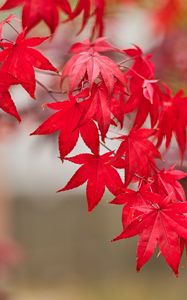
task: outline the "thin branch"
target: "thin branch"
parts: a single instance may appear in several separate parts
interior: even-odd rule
[[[17,30],[11,23],[7,22],[5,23],[8,24],[19,36],[19,32]]]
[[[131,71],[137,75],[139,77],[144,80],[146,79],[140,74],[133,69],[126,66],[122,66],[122,68],[127,69]]]
[[[112,150],[106,145],[105,144],[105,143],[100,142],[101,147],[102,146],[109,151],[112,152],[114,150]]]
[[[132,58],[125,59],[118,63],[118,66],[120,66],[127,62],[131,61],[135,61],[134,60],[136,57]]]
[[[42,73],[40,74],[48,75],[52,76],[61,77],[61,74],[60,73],[56,73],[51,71],[37,70],[39,69],[35,70],[37,73]]]
[[[1,40],[0,38],[0,42],[6,41],[7,42],[13,44],[13,42],[8,39],[4,38],[2,38]]]
[[[42,83],[38,80],[36,80],[36,83],[41,87],[48,93],[51,98],[57,102],[58,100],[53,94],[53,93],[57,93],[57,92],[50,90]],[[60,93],[59,91],[58,93]]]

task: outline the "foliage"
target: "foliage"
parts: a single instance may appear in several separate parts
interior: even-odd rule
[[[7,41],[1,36],[0,49],[1,74],[0,89],[0,108],[20,121],[20,117],[9,92],[10,86],[20,84],[35,99],[36,84],[35,69],[49,71],[61,77],[61,95],[66,94],[68,99],[45,104],[53,113],[31,135],[50,135],[59,131],[59,152],[61,160],[81,165],[65,187],[59,191],[64,191],[76,188],[87,182],[86,193],[89,211],[93,210],[101,200],[106,187],[114,196],[114,200],[110,203],[123,205],[122,221],[123,225],[123,231],[115,240],[128,238],[137,235],[139,236],[137,251],[137,271],[151,258],[157,246],[169,266],[177,275],[180,261],[187,238],[187,206],[185,194],[179,180],[187,176],[186,174],[172,166],[168,169],[164,169],[159,147],[166,141],[166,149],[170,146],[172,137],[175,136],[179,147],[182,161],[186,150],[187,98],[182,90],[173,95],[167,85],[155,78],[154,65],[149,54],[144,55],[142,51],[138,46],[128,49],[119,49],[102,37],[104,30],[103,20],[105,4],[104,0],[79,0],[73,10],[68,0],[31,0],[7,0],[0,10],[10,9],[23,4],[22,22],[23,31],[18,34],[15,41]],[[71,56],[62,69],[58,71],[36,47],[51,37],[27,37],[28,32],[43,19],[53,34],[60,21],[58,16],[60,9],[65,13],[69,22],[82,14],[82,25],[80,31],[83,31],[91,16],[95,18],[90,39],[74,43],[70,50]],[[92,153],[80,153],[73,157],[67,156],[75,147],[80,136]],[[119,146],[115,149],[109,149],[106,143],[110,130],[115,127],[119,130],[119,135],[111,138],[118,140]],[[1,22],[1,32],[6,23],[11,23],[12,16]],[[135,116],[131,127],[128,120]],[[101,150],[102,146],[107,151],[103,154]],[[93,41],[94,36],[98,37]]]

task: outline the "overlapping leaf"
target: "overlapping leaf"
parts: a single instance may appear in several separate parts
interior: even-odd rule
[[[133,207],[140,214],[134,218],[134,219],[115,240],[131,237],[139,234],[139,240],[137,250],[137,270],[139,271],[142,267],[151,257],[158,246],[161,253],[168,264],[177,275],[178,273],[178,269],[181,257],[180,238],[187,239],[187,217],[183,214],[187,214],[187,203],[179,202],[181,203],[172,203],[172,196],[163,197],[158,194],[148,193],[144,195],[144,205],[137,205]]]
[[[40,38],[38,37],[25,39],[25,32],[21,32],[18,36],[15,43],[7,42],[0,42],[0,47],[4,48],[0,53],[1,70],[5,73],[12,76],[16,80],[18,84],[21,84],[28,93],[33,97],[34,97],[35,88],[36,84],[34,69],[35,68],[46,70],[56,71],[56,68],[50,63],[48,59],[43,56],[38,50],[33,49],[34,46],[38,46],[48,38]]]
[[[166,169],[159,170],[155,170],[152,183],[152,189],[156,192],[160,191],[159,192],[159,194],[166,195],[173,194],[173,198],[177,201],[180,201],[185,202],[186,198],[184,190],[182,186],[179,181],[179,180],[184,178],[187,177],[187,173],[185,173],[179,170],[175,170],[174,167],[169,168],[171,169],[165,170]]]
[[[117,157],[124,156],[125,158],[125,165],[124,163],[125,171],[126,184],[127,186],[135,175],[143,177],[149,177],[152,169],[155,164],[155,159],[161,158],[159,151],[157,149],[152,142],[147,139],[155,134],[155,130],[141,128],[137,130],[132,129],[129,135],[125,135],[120,137],[122,141],[117,151],[116,155]]]
[[[102,41],[103,47],[99,44],[100,40],[94,44],[90,44],[86,41],[76,44],[73,48],[74,56],[68,61],[64,67],[62,74],[62,82],[67,78],[70,91],[72,91],[81,85],[82,83],[87,82],[89,83],[90,87],[98,80],[102,81],[106,86],[110,93],[112,91],[114,86],[117,81],[123,84],[124,82],[124,77],[122,73],[117,65],[113,60],[106,56],[99,53],[105,51],[108,47],[108,50],[113,50],[114,52],[114,47],[110,46],[107,42]]]
[[[137,191],[127,188],[125,186],[120,188],[122,189],[120,190],[118,190],[118,194],[116,194],[114,199],[110,202],[111,204],[122,205],[123,205],[122,216],[122,222],[124,229],[133,221],[135,217],[139,216],[139,212],[135,209],[133,207],[144,205],[144,199],[143,201],[144,193],[148,193],[146,192],[150,190],[146,187],[148,186],[141,186],[139,190]]]
[[[50,28],[51,32],[54,32],[56,28],[59,23],[59,10],[61,10],[66,14],[71,17],[71,8],[69,4],[68,0],[7,0],[3,6],[2,5],[1,10],[6,10],[14,8],[20,5],[25,5],[23,6],[22,19],[22,24],[24,29],[30,30],[43,20],[48,26]]]
[[[175,135],[179,147],[180,149],[182,159],[183,158],[186,147],[187,133],[186,128],[187,130],[187,97],[185,97],[183,92],[182,90],[180,91],[174,96],[171,95],[171,91],[167,88],[166,87],[165,93],[162,94],[162,105],[163,105],[161,114],[159,119],[158,126],[158,141],[157,146],[160,146],[164,138],[166,139],[166,148],[168,148],[171,142],[172,136]]]
[[[92,30],[92,36],[94,36],[94,34],[98,34],[97,35],[102,37],[104,28],[103,21],[105,6],[105,0],[86,0],[88,1],[82,0],[78,0],[75,10],[73,12],[73,16],[74,18],[83,13],[83,19],[81,28],[79,32],[79,33],[84,29],[88,22],[91,16],[94,16],[95,18],[94,24]],[[92,9],[92,5],[93,7],[93,12]]]
[[[0,108],[7,113],[13,116],[19,121],[21,120],[14,103],[9,92],[10,85],[17,84],[17,82],[12,76],[0,71]]]
[[[127,49],[123,51],[133,60],[133,64],[126,74],[126,78],[129,82],[129,89],[130,91],[129,98],[126,104],[126,112],[137,111],[136,118],[134,124],[137,127],[141,127],[149,115],[151,119],[151,124],[153,128],[158,120],[159,112],[159,108],[160,90],[156,80],[154,78],[154,67],[150,59],[150,54],[144,57],[142,52],[140,48],[136,47],[137,48]]]
[[[78,101],[81,97],[87,95],[83,92],[74,97],[70,95],[70,99],[62,102],[58,102],[47,104],[48,107],[52,109],[57,111],[51,116],[32,133],[34,135],[42,135],[51,134],[57,131],[60,131],[59,138],[59,147],[60,155],[62,159],[73,150],[78,140],[80,134],[85,143],[91,150],[94,154],[98,154],[99,144],[99,138],[97,126],[95,125],[94,121],[89,119],[80,126],[79,126],[82,118],[89,106],[89,100]]]

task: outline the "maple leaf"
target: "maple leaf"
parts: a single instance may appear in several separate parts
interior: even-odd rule
[[[145,121],[148,115],[150,115],[152,128],[156,124],[159,114],[159,108],[160,90],[156,80],[154,78],[154,64],[150,61],[151,55],[143,56],[142,50],[136,46],[137,47],[123,50],[125,54],[131,57],[134,62],[132,66],[129,69],[125,76],[127,81],[129,82],[129,89],[130,93],[129,98],[126,104],[125,112],[128,113],[137,110],[136,117],[134,123],[134,127],[141,127]]]
[[[158,130],[157,135],[158,139],[157,146],[159,147],[161,144],[164,138],[166,138],[166,148],[168,148],[171,142],[172,136],[174,134],[176,138],[180,151],[182,159],[183,159],[184,154],[186,147],[186,139],[187,117],[187,97],[184,96],[184,92],[181,90],[174,96],[171,95],[171,92],[167,86],[165,90],[165,93],[162,94],[162,101],[163,105],[161,114],[160,115],[158,125],[157,124]]]
[[[122,183],[121,179],[117,170],[113,167],[112,163],[113,161],[112,152],[108,152],[103,155],[81,154],[70,158],[66,158],[67,160],[76,164],[83,164],[76,172],[72,177],[65,187],[58,191],[64,191],[76,188],[83,184],[87,181],[86,194],[87,195],[88,209],[90,211],[98,204],[101,199],[103,195],[105,190],[105,185],[110,192],[115,194],[117,190],[121,187]]]
[[[48,59],[43,56],[40,52],[32,48],[33,47],[39,45],[49,37],[41,38],[37,37],[25,39],[25,31],[19,34],[15,42],[16,43],[6,42],[0,42],[0,46],[4,49],[0,53],[1,70],[6,73],[12,76],[16,79],[18,84],[21,84],[28,93],[34,98],[35,87],[36,83],[34,69],[34,67],[40,69],[46,70],[57,71],[55,67],[50,63]]]
[[[101,132],[102,138],[104,141],[107,132],[111,123],[111,122],[110,99],[106,88],[105,85],[99,85],[101,86],[94,85],[90,99],[91,101],[90,105],[82,121],[84,124],[84,120],[88,120],[94,118],[98,123],[99,128]]]
[[[99,139],[98,130],[96,125],[93,120],[89,120],[79,127],[80,122],[85,111],[88,108],[89,102],[88,100],[84,100],[80,102],[77,100],[88,93],[83,91],[78,94],[74,97],[70,95],[70,99],[62,102],[58,102],[47,104],[47,107],[58,111],[52,115],[33,132],[32,135],[42,135],[51,134],[57,131],[60,131],[59,138],[59,148],[61,159],[62,159],[73,150],[78,140],[80,134],[85,143],[91,150],[94,154],[98,154],[99,146]]]
[[[110,99],[110,108],[111,112],[116,119],[117,119],[120,124],[121,128],[123,128],[123,126],[125,115],[125,109],[126,97],[124,89],[124,85],[120,84],[117,82],[114,86],[113,92]]]
[[[167,170],[164,169],[160,170],[155,169],[152,184],[151,186],[154,192],[158,192],[159,190],[159,194],[167,195],[172,194],[173,194],[173,200],[185,202],[186,198],[184,190],[182,186],[178,180],[182,179],[186,177],[187,177],[187,173],[185,173],[179,170],[174,170],[174,166],[173,166]]]
[[[140,206],[144,204],[143,195],[146,192],[150,190],[144,185],[145,186],[141,186],[138,191],[135,191],[128,188],[126,188],[126,186],[121,187],[121,190],[119,190],[117,195],[115,195],[115,198],[110,202],[111,204],[120,205],[125,205],[123,206],[122,215],[122,222],[124,229],[133,221],[136,216],[139,216],[139,212],[135,209],[132,208],[135,206]]]
[[[89,98],[89,106],[84,115],[82,119],[80,124],[84,124],[86,121],[94,119],[97,123],[101,133],[102,140],[104,141],[107,133],[109,129],[110,125],[116,126],[116,122],[112,119],[115,117],[120,123],[122,128],[124,116],[125,103],[124,94],[124,86],[117,84],[114,86],[114,90],[112,95],[109,94],[107,88],[102,82],[101,84],[94,84],[91,91],[91,94]]]
[[[5,73],[0,70],[0,108],[5,112],[13,116],[19,121],[21,121],[20,117],[18,113],[15,105],[8,90],[11,84],[17,84],[16,80],[10,75],[9,75]]]
[[[101,38],[98,38],[93,42],[92,43],[89,39],[85,39],[81,42],[77,42],[73,44],[69,51],[70,53],[77,54],[83,52],[89,51],[91,49],[95,51],[93,52],[104,52],[113,51],[121,53],[122,51],[120,50],[110,43],[109,43],[105,37],[99,37]]]
[[[97,121],[99,128],[101,132],[102,138],[104,141],[107,132],[111,123],[110,99],[108,92],[105,86],[106,85],[94,85],[92,89],[91,95],[89,99],[90,100],[90,104],[82,119],[80,124],[84,124],[87,121],[91,119],[95,119]]]
[[[114,52],[114,47],[110,46],[105,42],[103,46],[99,45],[100,39],[98,43],[97,40],[94,44],[90,44],[84,41],[81,46],[80,42],[72,48],[74,55],[66,64],[62,72],[62,82],[67,78],[70,91],[72,91],[78,87],[82,83],[88,81],[91,89],[94,82],[99,79],[104,82],[109,92],[112,92],[115,83],[117,82],[124,83],[124,78],[123,74],[120,70],[115,62],[106,56],[100,54],[96,51],[104,52],[108,46],[108,50],[113,50]]]
[[[103,34],[104,27],[103,23],[103,19],[105,7],[105,1],[103,0],[86,0],[88,1],[82,0],[78,0],[78,2],[72,15],[73,15],[73,18],[77,17],[79,15],[83,12],[83,19],[81,28],[79,32],[80,33],[82,32],[89,20],[91,16],[95,16],[95,21],[92,30],[92,38],[96,32],[97,30],[98,32],[98,36],[102,36]],[[93,12],[91,11],[92,5],[93,3],[94,8]]]
[[[71,8],[68,1],[66,0],[7,0],[3,6],[2,5],[1,10],[5,10],[14,8],[20,5],[24,5],[22,15],[22,24],[24,29],[26,28],[27,31],[30,30],[43,20],[48,26],[53,34],[53,32],[54,32],[59,23],[59,15],[58,11],[59,9],[69,16],[71,16]]]
[[[149,79],[153,79],[154,75],[154,65],[150,60],[152,56],[151,54],[143,55],[143,52],[141,48],[136,45],[135,46],[134,48],[124,49],[123,52],[131,58],[134,62],[132,66],[129,70],[129,75],[132,74],[132,75],[134,74],[138,75],[138,74],[142,76],[142,80],[144,78]],[[137,73],[137,74],[135,73],[136,71]]]
[[[187,239],[187,217],[183,214],[187,214],[187,203],[182,202],[176,203],[172,203],[171,199],[171,195],[164,197],[158,194],[150,193],[144,194],[144,205],[134,206],[133,209],[135,209],[140,213],[134,219],[115,240],[131,237],[139,234],[139,240],[137,250],[137,271],[139,271],[142,267],[152,256],[158,245],[161,253],[168,264],[177,275],[178,273],[178,269],[181,257],[180,238]]]
[[[116,157],[125,156],[125,164],[124,162],[125,171],[126,185],[128,185],[134,176],[135,174],[146,178],[150,176],[150,171],[155,165],[154,159],[162,158],[159,152],[152,142],[147,139],[155,134],[155,130],[142,128],[136,130],[132,129],[129,135],[124,135],[119,138],[122,141],[116,153]]]
[[[94,6],[95,4],[95,9],[93,13],[92,12],[92,16],[95,15],[95,22],[92,31],[92,38],[98,29],[98,36],[102,36],[103,35],[104,27],[103,20],[105,9],[105,0],[93,0]]]
[[[152,104],[153,104],[154,98],[154,86],[153,84],[159,81],[157,80],[147,80],[145,79],[143,83],[143,94],[146,99],[148,99],[151,103]]]

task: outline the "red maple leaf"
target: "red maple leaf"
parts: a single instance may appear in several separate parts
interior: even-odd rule
[[[56,68],[50,63],[48,59],[43,56],[40,52],[32,48],[33,47],[39,45],[48,38],[41,38],[37,37],[25,39],[25,32],[21,32],[18,36],[15,43],[7,42],[0,42],[0,46],[4,49],[0,53],[1,70],[6,73],[14,77],[18,84],[21,84],[30,95],[34,98],[35,87],[36,83],[34,69],[34,67],[40,69],[47,70],[56,71]]]
[[[182,186],[179,181],[179,180],[184,178],[187,177],[187,173],[185,173],[179,170],[174,170],[174,167],[172,167],[167,170],[164,169],[160,170],[155,169],[153,178],[151,186],[154,192],[158,192],[159,190],[159,194],[166,195],[173,194],[173,198],[177,199],[175,200],[185,202],[186,198],[184,190]]]
[[[154,98],[154,91],[155,93],[154,87],[154,83],[156,83],[159,81],[157,80],[149,80],[145,79],[143,83],[143,87],[142,85],[143,90],[143,94],[145,98],[149,100],[151,104],[153,104]]]
[[[96,125],[93,120],[89,120],[79,127],[79,125],[83,116],[89,105],[89,101],[85,100],[78,102],[79,99],[87,94],[87,91],[83,91],[74,97],[70,95],[70,100],[58,102],[47,104],[47,107],[57,111],[51,116],[32,133],[32,135],[42,135],[51,134],[57,131],[60,131],[59,138],[59,148],[61,159],[62,159],[73,150],[78,140],[80,134],[85,143],[91,150],[94,154],[98,154],[99,146],[99,139],[98,130]]]
[[[144,205],[137,205],[133,207],[140,214],[134,218],[134,219],[115,240],[131,237],[139,234],[139,239],[137,251],[137,270],[139,271],[144,264],[149,260],[158,246],[167,263],[177,275],[178,273],[178,268],[181,257],[180,238],[187,239],[187,217],[183,214],[187,214],[187,203],[182,202],[176,203],[172,203],[172,195],[164,197],[158,194],[150,193],[144,194]]]
[[[104,141],[107,132],[111,123],[110,99],[107,89],[104,85],[94,85],[92,91],[90,99],[90,104],[88,110],[87,110],[83,119],[81,122],[84,124],[85,121],[90,119],[94,119],[97,121],[99,128],[101,132],[102,138]]]
[[[140,79],[142,75],[142,79],[144,78],[149,79],[153,79],[154,75],[154,65],[150,60],[150,59],[152,56],[151,54],[143,55],[143,50],[142,52],[141,48],[136,45],[135,46],[134,48],[125,49],[122,51],[132,59],[133,63],[132,67],[129,70],[128,75],[140,75],[139,77]]]
[[[180,149],[182,159],[186,148],[186,142],[187,114],[187,97],[184,96],[184,92],[181,90],[174,96],[171,95],[171,92],[167,86],[165,90],[165,91],[166,92],[162,94],[162,103],[163,105],[161,113],[159,119],[158,126],[157,124],[158,130],[157,135],[158,139],[157,146],[159,147],[161,144],[164,138],[166,138],[166,148],[168,148],[171,142],[172,136],[174,134],[176,138],[179,147]]]
[[[124,164],[125,170],[126,185],[128,185],[134,176],[135,175],[148,178],[150,176],[150,172],[155,164],[154,160],[161,157],[159,152],[152,142],[147,139],[155,134],[155,130],[142,128],[137,130],[133,129],[131,131],[128,135],[121,136],[120,138],[122,141],[116,153],[116,157],[120,157],[125,156]]]
[[[66,0],[7,0],[3,6],[2,5],[1,10],[6,10],[14,8],[20,5],[24,5],[22,15],[22,24],[24,29],[29,30],[30,30],[43,20],[48,26],[50,28],[51,32],[54,32],[56,28],[59,23],[59,14],[58,10],[60,9],[61,10],[69,16],[71,16],[71,8],[68,1]]]
[[[13,116],[19,121],[21,121],[20,117],[18,113],[15,105],[8,90],[11,84],[17,84],[17,82],[12,76],[5,73],[0,70],[0,78],[3,78],[3,80],[0,80],[0,108],[7,113]]]
[[[103,23],[103,19],[105,7],[105,1],[103,0],[86,0],[88,1],[82,0],[78,0],[78,2],[73,12],[73,16],[74,18],[81,14],[83,11],[83,19],[81,28],[79,32],[80,34],[85,27],[89,20],[91,16],[95,16],[95,21],[92,30],[92,37],[98,30],[98,36],[102,36],[103,34],[104,27]],[[92,13],[92,4],[94,8],[93,11]]]
[[[98,40],[93,44],[87,42],[87,40],[82,43],[78,43],[72,48],[72,52],[75,53],[65,65],[62,74],[62,82],[67,78],[70,91],[72,91],[85,81],[85,82],[89,82],[90,87],[98,80],[103,81],[110,93],[112,92],[114,85],[117,81],[123,84],[124,82],[124,78],[123,74],[120,70],[116,63],[111,59],[104,55],[99,54],[99,52],[110,51],[114,51],[115,48],[103,40]],[[103,42],[101,46],[101,41]]]
[[[77,54],[88,51],[91,49],[95,52],[104,52],[113,51],[121,53],[122,51],[117,48],[113,45],[107,41],[105,37],[99,37],[101,38],[97,38],[94,42],[92,42],[88,39],[86,39],[81,42],[77,42],[73,44],[69,51],[70,53]]]
[[[159,114],[159,108],[160,90],[156,80],[154,78],[154,64],[150,61],[151,55],[143,56],[142,50],[136,46],[135,48],[129,49],[124,50],[124,53],[131,57],[134,62],[133,64],[126,74],[126,78],[129,83],[129,98],[126,104],[125,112],[128,113],[133,111],[137,111],[136,118],[134,122],[134,126],[141,127],[145,121],[148,115],[150,115],[152,128],[156,124]]]
[[[94,84],[92,88],[90,97],[89,98],[89,104],[88,108],[83,117],[80,124],[84,124],[87,120],[95,120],[97,123],[101,133],[102,140],[104,140],[111,124],[116,126],[116,122],[112,119],[115,117],[120,123],[122,128],[124,116],[125,103],[124,94],[124,87],[118,83],[114,86],[114,90],[111,96],[106,87],[103,83],[99,84]]]
[[[88,204],[88,210],[90,211],[98,204],[101,199],[103,195],[105,190],[105,185],[111,193],[115,194],[118,189],[122,186],[122,182],[118,172],[112,165],[113,159],[112,152],[109,152],[103,155],[81,154],[70,158],[66,158],[67,160],[76,164],[83,164],[76,172],[64,188],[59,191],[64,191],[76,188],[83,184],[87,181],[87,185],[86,192]]]
[[[139,190],[137,191],[132,190],[125,187],[126,186],[121,187],[121,190],[118,191],[118,193],[112,201],[110,202],[111,204],[124,205],[123,207],[122,214],[122,222],[124,229],[133,221],[136,216],[139,216],[139,212],[135,209],[132,208],[135,206],[140,206],[144,204],[143,195],[143,193],[148,191],[149,189],[148,187],[144,185],[145,186],[141,186]]]

